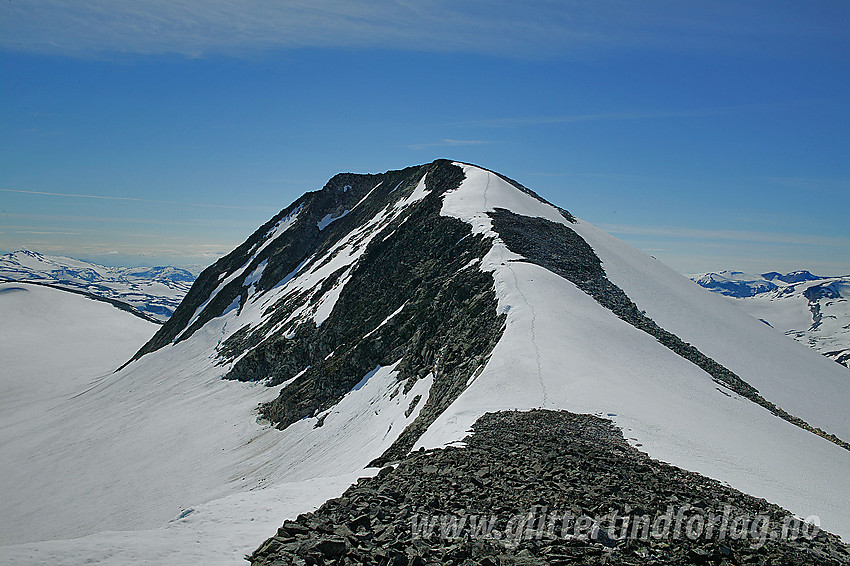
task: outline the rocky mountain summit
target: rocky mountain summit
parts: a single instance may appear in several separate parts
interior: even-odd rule
[[[559,221],[519,214],[498,206],[488,213],[493,235],[479,233],[467,222],[442,213],[445,196],[458,190],[466,176],[461,165],[441,160],[430,164],[376,175],[339,174],[321,190],[307,193],[260,228],[243,244],[203,272],[167,324],[137,353],[136,358],[189,338],[211,320],[234,310],[239,317],[249,305],[256,310],[238,330],[223,335],[216,346],[219,364],[229,367],[226,379],[264,382],[271,387],[286,383],[277,398],[261,406],[260,415],[283,429],[303,419],[316,418],[316,427],[321,427],[327,414],[368,374],[382,367],[392,367],[405,395],[420,379],[428,379],[428,395],[411,398],[405,415],[416,415],[390,447],[372,463],[376,465],[405,454],[435,420],[456,399],[483,368],[504,332],[506,316],[499,311],[493,274],[479,268],[497,237],[517,259],[534,263],[571,282],[625,322],[657,339],[661,344],[703,369],[718,383],[768,409],[772,413],[849,449],[847,442],[768,401],[740,376],[656,324],[607,278],[602,263],[593,250],[569,225],[577,221],[568,211],[551,205],[520,183],[492,173],[504,185],[557,212]]]

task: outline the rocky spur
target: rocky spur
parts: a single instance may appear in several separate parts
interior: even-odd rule
[[[734,564],[841,566],[850,563],[850,549],[837,537],[817,527],[814,516],[803,522],[781,507],[738,491],[715,480],[652,459],[624,441],[622,433],[610,420],[562,411],[534,410],[488,413],[477,420],[463,445],[413,452],[383,468],[375,477],[361,479],[340,497],[326,502],[320,509],[287,522],[248,559],[255,565],[312,564],[428,565],[581,564],[647,565]]]

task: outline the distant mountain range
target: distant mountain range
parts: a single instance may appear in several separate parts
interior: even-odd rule
[[[111,267],[67,257],[45,255],[29,250],[20,250],[0,256],[0,280],[33,282],[61,288],[103,299],[118,306],[123,303],[129,306],[129,311],[162,323],[169,318],[194,282],[196,276],[188,270],[170,266],[148,267]]]
[[[757,275],[736,271],[725,271],[706,273],[692,276],[693,280],[702,287],[730,298],[732,302],[760,320],[850,368],[850,275],[831,277],[817,276],[806,270],[801,270],[783,274],[774,271]]]

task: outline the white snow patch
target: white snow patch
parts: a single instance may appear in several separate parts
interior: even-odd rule
[[[295,223],[304,205],[300,205],[288,215],[280,220],[271,228],[266,233],[264,241],[251,255],[244,265],[237,269],[220,282],[216,288],[210,295],[196,310],[186,327],[175,337],[174,342],[180,341],[205,310],[210,302],[216,297],[221,290],[244,273],[266,247]],[[249,285],[253,286],[262,274],[268,260],[263,260],[247,278],[243,285]],[[249,282],[255,275],[256,279]]]
[[[261,262],[245,279],[242,286],[248,286],[252,287],[259,281],[267,265],[268,261],[267,259]]]
[[[324,294],[315,308],[313,319],[319,327],[330,315],[343,289],[352,276],[353,266],[345,271],[331,289]]]
[[[365,201],[378,187],[380,187],[383,182],[383,180],[376,185],[363,197],[359,200],[351,210],[353,211],[359,207],[361,203]]]
[[[175,337],[173,342],[179,341],[189,330],[198,319],[211,301],[217,296],[220,291],[243,273],[251,263],[248,260],[241,268],[236,270],[223,280],[202,304],[198,306],[189,322],[182,331]]]
[[[377,326],[371,331],[364,335],[364,339],[369,337],[375,333],[379,329],[385,325],[397,315],[401,312],[408,303],[406,300],[401,306],[388,316]]]
[[[303,204],[300,205],[289,214],[281,219],[267,232],[261,245],[252,255],[252,259],[255,257],[272,242],[282,234],[296,222],[299,214],[303,208]]]
[[[329,225],[333,222],[342,218],[346,216],[349,212],[351,211],[347,209],[338,216],[334,216],[330,213],[326,215],[321,219],[317,222],[317,226],[320,231],[325,229]]]

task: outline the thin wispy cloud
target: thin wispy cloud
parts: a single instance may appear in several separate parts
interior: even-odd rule
[[[81,235],[77,232],[55,231],[51,230],[16,230],[15,233],[18,234],[38,234],[45,235],[43,234],[58,235]]]
[[[701,117],[721,112],[720,110],[708,109],[707,110],[652,112],[617,112],[586,114],[546,116],[514,117],[497,118],[466,121],[455,123],[459,125],[498,127],[529,126],[600,121],[640,120],[668,118],[686,118]]]
[[[216,54],[239,55],[259,50],[311,47],[371,47],[450,52],[492,53],[522,57],[580,54],[583,50],[641,46],[645,47],[738,48],[759,45],[759,33],[780,33],[819,38],[841,37],[842,30],[825,8],[814,21],[791,25],[786,13],[745,2],[724,5],[669,2],[639,3],[611,0],[582,3],[542,0],[521,3],[505,0],[484,3],[441,0],[378,0],[371,2],[352,2],[348,0],[289,0],[285,3],[256,0],[139,0],[118,3],[113,0],[43,0],[39,2],[1,2],[0,11],[0,44],[4,49],[85,57],[105,53],[166,54],[173,53],[194,57]]]
[[[424,143],[408,145],[407,147],[411,149],[422,149],[432,147],[446,147],[471,146],[489,144],[496,143],[496,142],[484,140],[468,140],[444,139],[437,142]]]
[[[635,111],[536,116],[499,117],[456,122],[446,125],[456,125],[494,127],[511,127],[605,121],[628,121],[670,119],[680,118],[684,119],[714,117],[741,112],[749,113],[763,111],[769,111],[816,105],[829,101],[821,98],[821,100],[806,100],[788,101],[700,108],[657,111]]]
[[[807,177],[765,177],[764,180],[770,183],[793,189],[816,192],[821,192],[825,191],[834,192],[840,192],[845,195],[850,193],[850,178],[839,178],[835,179]]]
[[[53,229],[61,223],[74,229],[80,226],[89,225],[116,226],[120,229],[129,225],[145,225],[167,227],[187,228],[193,230],[210,226],[210,221],[208,217],[195,218],[183,217],[179,215],[162,217],[127,215],[101,215],[49,214],[11,213],[1,213],[0,218],[3,222],[10,221],[20,222],[20,225],[0,224],[6,229],[35,229],[40,230]],[[215,218],[215,229],[220,230],[242,230],[255,228],[263,221],[267,220],[267,216],[261,216],[259,220],[226,218]]]
[[[598,227],[613,234],[637,236],[644,236],[711,241],[729,241],[804,246],[850,248],[850,238],[787,233],[726,230],[712,230],[664,226],[654,227],[612,224],[597,224]]]
[[[170,258],[183,264],[187,261],[195,261],[207,258],[215,259],[229,253],[233,248],[225,245],[211,245],[199,243],[183,243],[154,246],[146,246],[133,243],[131,244],[88,242],[76,242],[71,246],[50,241],[29,240],[18,246],[24,248],[38,247],[38,251],[53,255],[63,255],[71,257],[85,258],[100,257],[105,258],[118,255],[124,258],[137,257]]]
[[[0,188],[0,192],[15,193],[34,195],[89,199],[132,202],[175,205],[205,208],[244,210],[269,211],[278,209],[272,207],[256,206],[232,205],[223,205],[204,203],[192,203],[173,201],[146,199],[130,197],[122,197],[99,195],[37,191],[17,189]]]

